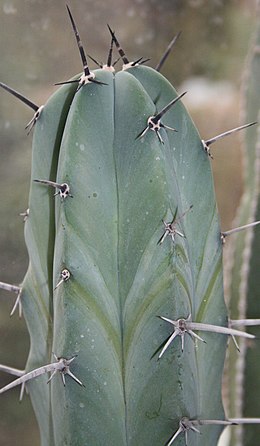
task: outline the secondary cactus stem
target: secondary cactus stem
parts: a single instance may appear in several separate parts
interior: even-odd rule
[[[239,227],[234,228],[228,231],[222,232],[221,233],[221,238],[223,245],[225,242],[226,237],[232,234],[242,231],[242,230],[250,228],[256,226],[260,224],[260,221],[256,221]]]
[[[31,131],[33,127],[39,118],[41,114],[44,107],[43,105],[39,107],[39,106],[34,103],[18,92],[5,84],[1,82],[0,81],[0,86],[9,92],[35,111],[35,113],[33,117],[26,126],[25,129],[29,129],[27,133],[28,135]]]
[[[49,186],[59,189],[59,191],[53,195],[55,196],[59,194],[62,200],[68,197],[69,195],[72,199],[73,196],[70,193],[70,188],[68,184],[66,183],[62,183],[60,184],[52,181],[46,180],[40,180],[36,179],[32,181],[39,183]]]
[[[147,121],[147,126],[137,135],[136,139],[141,138],[150,130],[155,131],[158,138],[161,143],[165,143],[164,142],[159,132],[160,129],[162,128],[170,130],[177,132],[177,130],[162,123],[161,120],[162,116],[178,101],[188,92],[184,92],[176,97],[159,112],[155,115],[154,116],[150,116]]]
[[[70,278],[71,275],[68,269],[63,269],[60,274],[61,278],[59,282],[57,284],[54,289],[55,291],[63,282],[67,282]]]
[[[193,205],[191,205],[176,221],[177,209],[171,222],[166,222],[163,220],[162,220],[165,227],[164,233],[163,234],[157,243],[159,245],[161,245],[164,241],[167,236],[170,236],[174,244],[175,240],[175,236],[178,235],[184,238],[185,236],[184,234],[177,230],[176,226],[179,221],[183,218],[190,209],[192,209]]]
[[[173,47],[180,36],[181,35],[181,31],[176,34],[178,35],[175,35],[167,47],[165,51],[158,64],[156,65],[155,70],[159,72],[160,72],[162,67],[169,55]]]
[[[213,160],[213,157],[210,151],[210,145],[217,141],[218,140],[224,137],[234,133],[243,129],[245,129],[253,125],[257,124],[257,122],[251,122],[251,123],[240,126],[230,130],[222,133],[212,138],[205,141],[206,140],[202,140],[202,143],[205,151]]]
[[[13,285],[7,284],[9,283],[0,282],[0,289],[4,289],[4,290],[17,293],[18,295],[16,299],[15,303],[11,311],[10,315],[11,317],[14,313],[18,305],[19,309],[19,318],[23,317],[22,316],[22,312],[21,295],[22,291],[21,287]]]
[[[48,384],[56,373],[60,372],[62,380],[64,387],[66,384],[65,379],[65,375],[69,375],[75,382],[82,386],[83,384],[70,370],[70,364],[74,361],[77,356],[76,355],[69,359],[63,358],[59,358],[54,354],[56,362],[51,363],[33,370],[21,376],[7,385],[0,389],[0,394],[1,394],[21,384],[23,384],[32,379],[42,375],[46,373],[51,373],[51,375],[47,382]]]
[[[182,353],[184,350],[184,337],[186,333],[192,337],[192,338],[196,338],[205,343],[205,341],[192,330],[210,332],[233,336],[238,336],[251,339],[255,339],[254,335],[241,331],[233,329],[229,327],[217,326],[216,325],[192,322],[190,314],[187,319],[181,318],[177,320],[174,320],[161,316],[158,317],[174,326],[174,331],[167,340],[162,349],[159,355],[159,360],[170,345],[177,336],[181,336],[181,345]]]

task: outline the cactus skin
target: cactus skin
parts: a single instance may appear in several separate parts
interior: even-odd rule
[[[221,379],[227,341],[226,336],[203,332],[205,342],[195,342],[186,334],[184,353],[178,336],[159,361],[157,350],[172,332],[172,327],[156,316],[162,316],[174,319],[192,317],[193,321],[227,326],[227,313],[223,296],[222,247],[210,162],[194,124],[181,102],[177,102],[162,118],[163,124],[176,128],[178,133],[160,129],[163,144],[151,129],[141,138],[136,137],[146,127],[148,118],[160,110],[176,96],[176,91],[162,75],[149,67],[137,66],[114,74],[104,69],[95,70],[96,79],[106,85],[86,84],[76,92],[77,84],[62,86],[44,107],[34,129],[31,185],[29,201],[30,214],[25,223],[25,238],[31,263],[22,286],[22,304],[31,339],[31,349],[26,367],[27,371],[52,362],[52,351],[58,356],[68,358],[78,355],[71,367],[72,372],[86,385],[81,387],[67,377],[65,387],[57,376],[47,385],[47,376],[38,377],[27,384],[40,428],[42,446],[85,445],[165,445],[177,429],[182,416],[192,419],[225,419],[221,398]],[[222,426],[200,426],[201,436],[193,432],[188,433],[190,446],[216,445]],[[176,235],[175,243],[167,236],[161,246],[157,244],[164,231],[162,219],[169,223],[177,212],[177,219],[193,204],[193,209],[177,222],[178,231],[186,237]],[[38,179],[67,183],[74,198],[53,197],[53,189],[34,182]],[[54,290],[65,267],[72,275]],[[182,445],[184,440],[180,435],[173,444]]]
[[[236,218],[235,227],[260,219],[260,129],[259,125],[260,119],[260,100],[259,89],[260,55],[259,51],[260,39],[260,6],[258,5],[256,28],[247,62],[243,89],[244,101],[242,113],[244,122],[252,117],[257,118],[258,126],[253,127],[251,131],[246,131],[244,139],[243,151],[244,161],[244,191]],[[259,259],[260,235],[259,230],[252,228],[248,231],[239,233],[234,237],[232,246],[227,255],[227,264],[232,265],[229,272],[228,289],[231,319],[242,318],[257,318],[259,314]],[[240,345],[240,355],[233,348],[229,350],[228,372],[229,378],[229,413],[233,416],[243,416],[247,417],[260,415],[260,407],[259,400],[256,396],[256,389],[259,389],[260,363],[259,352],[255,344],[251,345],[241,340]],[[240,428],[232,430],[231,434],[230,445],[241,446],[250,446],[255,444],[255,439],[260,437],[260,425],[248,425]],[[249,330],[259,338],[260,332],[258,327],[253,327]]]

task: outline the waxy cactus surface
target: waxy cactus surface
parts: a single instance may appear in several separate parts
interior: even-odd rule
[[[8,388],[26,382],[40,427],[42,446],[86,445],[137,446],[184,445],[216,446],[222,427],[233,422],[226,419],[222,405],[221,384],[228,334],[237,334],[230,329],[223,294],[222,243],[207,143],[202,141],[189,115],[171,84],[156,70],[143,65],[141,60],[129,63],[113,32],[111,47],[116,45],[125,65],[115,73],[109,54],[108,64],[90,73],[76,26],[68,9],[83,63],[84,73],[61,86],[43,107],[32,106],[36,114],[29,127],[34,126],[31,185],[25,228],[25,238],[30,260],[29,268],[21,287],[21,303],[30,334],[31,346],[25,373]]]

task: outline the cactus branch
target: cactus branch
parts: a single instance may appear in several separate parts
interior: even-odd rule
[[[156,71],[160,72],[162,67],[169,55],[173,47],[180,36],[181,35],[181,31],[179,31],[173,38],[167,47],[163,55],[158,63],[155,68]]]

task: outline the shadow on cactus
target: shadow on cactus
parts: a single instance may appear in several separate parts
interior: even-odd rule
[[[109,26],[111,38],[107,63],[91,72],[71,11],[67,7],[83,65],[83,74],[57,84],[63,84],[44,106],[39,107],[5,84],[0,85],[34,110],[35,114],[27,126],[29,132],[34,126],[31,185],[28,209],[25,214],[25,238],[30,260],[28,270],[21,287],[0,283],[1,287],[17,293],[16,306],[23,310],[30,334],[31,346],[25,371],[1,365],[0,370],[16,375],[17,379],[1,389],[2,393],[18,385],[29,392],[39,424],[42,446],[70,445],[151,446],[178,444],[215,446],[224,426],[248,422],[244,419],[228,419],[224,413],[221,394],[221,382],[228,337],[240,336],[252,339],[253,335],[231,328],[224,299],[222,255],[223,239],[232,232],[221,233],[210,164],[210,145],[221,137],[254,124],[250,123],[206,141],[202,141],[181,100],[184,93],[178,94],[172,86],[159,72],[177,38],[174,38],[155,70],[145,65],[146,60],[129,61],[114,32]],[[119,61],[113,62],[113,47],[119,52]],[[123,60],[123,67],[116,72],[114,66]]]

